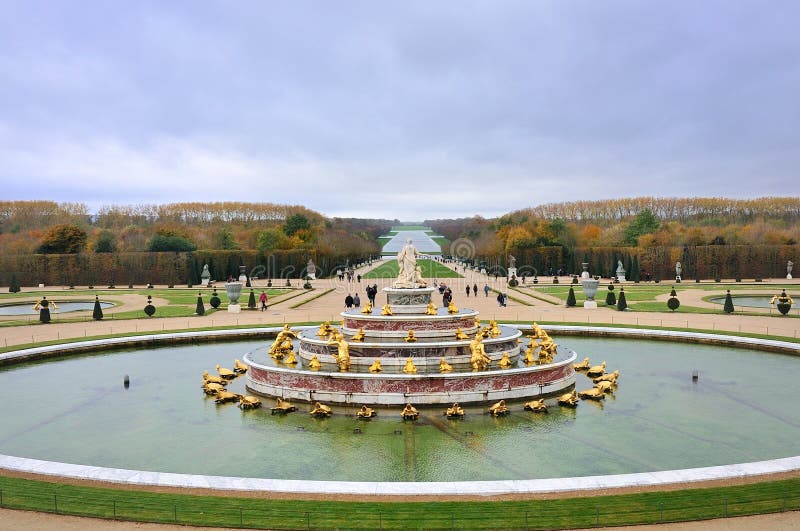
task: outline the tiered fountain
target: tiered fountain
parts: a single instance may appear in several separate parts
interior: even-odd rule
[[[387,303],[381,308],[368,307],[342,312],[342,327],[339,331],[328,323],[295,333],[286,328],[273,345],[247,354],[244,360],[250,365],[247,386],[255,394],[312,402],[373,405],[475,403],[534,397],[557,392],[573,385],[575,380],[573,364],[577,354],[568,349],[533,360],[537,346],[532,339],[522,360],[522,333],[518,328],[493,322],[481,327],[477,311],[457,308],[436,308],[430,299],[435,288],[427,287],[416,264],[416,251],[411,240],[398,255],[399,275],[391,288],[384,288]]]

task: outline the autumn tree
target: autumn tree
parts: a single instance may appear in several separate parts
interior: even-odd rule
[[[101,230],[98,234],[95,240],[93,248],[95,253],[113,253],[116,249],[116,238],[113,232],[106,230]]]
[[[283,228],[284,233],[288,236],[292,236],[300,230],[310,230],[311,225],[307,217],[303,214],[297,213],[287,218]]]
[[[78,253],[84,249],[87,241],[87,233],[82,229],[74,225],[64,224],[60,224],[54,226],[47,230],[42,239],[37,252],[45,254],[73,254]]]
[[[636,217],[629,223],[624,232],[624,243],[628,245],[637,245],[640,236],[653,233],[659,228],[660,223],[653,213],[650,209],[644,209],[636,215]]]

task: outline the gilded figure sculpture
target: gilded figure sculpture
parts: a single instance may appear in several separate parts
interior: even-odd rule
[[[404,339],[405,342],[416,342],[417,338],[415,337],[414,332],[413,330],[409,330],[406,337]]]
[[[293,350],[289,350],[287,354],[283,359],[283,363],[287,365],[294,365],[298,363],[295,354]]]
[[[368,370],[372,373],[377,373],[382,372],[382,366],[378,358],[375,358],[374,362],[371,365]]]
[[[382,308],[381,315],[385,316],[389,316],[393,315],[393,313],[389,305],[390,304],[385,304]]]
[[[457,403],[453,403],[451,407],[447,408],[444,414],[448,419],[456,418],[460,418],[464,417],[465,413],[462,407]]]
[[[234,359],[234,372],[241,374],[246,373],[249,367],[238,359]]]
[[[492,337],[496,337],[501,335],[502,333],[498,326],[498,324],[496,320],[490,320],[489,333]]]
[[[491,361],[490,357],[486,354],[484,346],[482,342],[482,336],[477,333],[475,337],[470,343],[471,356],[470,363],[473,370],[480,371],[484,370],[487,368]]]
[[[376,411],[372,408],[365,406],[367,405],[362,405],[356,415],[358,419],[368,420],[377,415]]]
[[[351,341],[353,341],[360,342],[364,340],[365,334],[363,328],[359,328],[359,330],[352,336]]]
[[[225,389],[224,385],[218,383],[209,382],[202,384],[202,388],[206,395],[215,396],[218,392],[226,390]]]
[[[498,362],[499,367],[506,369],[512,366],[512,361],[511,361],[507,352],[504,352],[501,358]]]
[[[435,304],[431,301],[432,302],[429,302],[426,308],[426,315],[437,315],[437,308]]]
[[[331,325],[329,321],[325,321],[324,323],[320,324],[319,329],[316,334],[317,336],[322,337],[326,337],[331,334],[332,329]]]
[[[439,371],[443,373],[446,372],[451,372],[454,368],[447,362],[445,357],[443,357],[440,361],[439,367]]]
[[[240,401],[241,395],[231,392],[223,390],[217,393],[215,401],[217,404],[221,404],[229,402],[235,402]]]
[[[614,388],[614,383],[609,381],[600,381],[595,384],[596,388],[604,393],[608,393],[613,392]]]
[[[619,372],[620,371],[616,370],[611,373],[605,374],[601,376],[593,378],[592,382],[596,383],[605,381],[610,382],[615,385],[619,376]]]
[[[414,406],[409,403],[408,402],[402,411],[401,415],[404,420],[417,420],[419,416],[419,412]]]
[[[535,351],[535,347],[530,347],[525,350],[525,354],[523,358],[523,362],[528,366],[532,365],[532,364],[536,363]]]
[[[349,343],[343,339],[329,339],[327,343],[329,345],[337,345],[337,353],[334,357],[341,372],[348,371],[350,367]]]
[[[220,377],[224,379],[229,380],[235,379],[238,375],[232,371],[226,368],[222,368],[218,363],[215,367],[218,372]]]
[[[263,405],[259,398],[249,395],[245,396],[242,396],[239,401],[238,406],[242,410],[259,408]]]
[[[461,328],[457,328],[455,332],[455,339],[458,340],[466,340],[470,338],[467,334],[463,332]]]
[[[597,387],[592,387],[592,388],[578,392],[578,396],[582,399],[601,400],[605,399],[605,392]]]
[[[372,303],[368,300],[361,311],[362,314],[367,314],[367,315],[372,313],[373,309]]]
[[[454,301],[451,300],[448,305],[447,309],[449,314],[455,314],[459,312],[459,310],[456,306],[454,302]]]
[[[208,373],[208,371],[204,371],[203,374],[204,383],[216,383],[224,385],[227,385],[228,381],[220,376],[213,376]]]

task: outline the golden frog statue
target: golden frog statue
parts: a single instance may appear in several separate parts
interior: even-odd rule
[[[547,407],[542,398],[537,400],[533,400],[525,403],[523,408],[528,411],[537,412],[547,412]]]
[[[437,315],[437,309],[436,305],[432,302],[429,302],[426,308],[426,315]]]
[[[319,402],[315,402],[315,403],[312,409],[309,413],[313,416],[318,417],[328,417],[333,413],[330,407]]]
[[[320,337],[326,337],[331,334],[332,329],[331,325],[329,321],[325,321],[324,323],[320,324],[319,330],[318,330],[316,335]]]
[[[287,365],[294,365],[298,363],[294,352],[293,350],[288,352],[288,353],[283,360],[283,363]]]
[[[308,368],[311,370],[318,370],[321,368],[321,364],[318,359],[316,355],[317,354],[314,354],[308,363]]]
[[[366,406],[367,405],[362,405],[357,414],[357,418],[362,419],[370,419],[378,414],[375,410]]]
[[[378,358],[375,358],[374,362],[371,365],[368,370],[372,373],[377,373],[382,372],[382,366]]]
[[[359,328],[359,330],[352,336],[351,341],[353,341],[360,342],[364,340],[365,334],[363,328]]]
[[[570,407],[576,407],[578,403],[578,398],[577,393],[574,389],[569,393],[563,394],[557,398],[557,404]]]
[[[409,330],[407,335],[404,339],[405,342],[416,342],[417,338],[415,337],[414,332],[413,330]]]
[[[417,373],[417,369],[412,360],[413,359],[409,357],[406,361],[405,365],[402,369],[403,373],[410,374],[415,374]]]
[[[280,414],[284,414],[298,410],[293,404],[280,398],[276,398],[276,406],[271,409],[272,414],[278,413]]]
[[[390,304],[385,304],[382,308],[381,315],[385,316],[389,316],[393,315],[393,313],[389,305]]]
[[[489,330],[489,334],[493,337],[495,337],[500,336],[502,332],[499,328],[496,320],[490,320]]]
[[[446,372],[450,372],[454,369],[453,368],[446,360],[444,356],[442,358],[439,365],[439,371],[443,373]]]
[[[604,360],[600,365],[589,368],[586,374],[590,377],[595,377],[604,375],[606,366],[606,362]]]
[[[459,418],[464,417],[465,413],[462,407],[457,402],[452,404],[452,406],[446,409],[444,413],[447,418]]]
[[[455,314],[459,312],[459,310],[456,306],[454,302],[454,301],[451,300],[448,305],[447,310],[449,314]]]
[[[498,416],[503,416],[509,414],[510,412],[504,400],[500,400],[488,408],[487,412],[493,416],[497,417]]]
[[[404,420],[417,420],[419,416],[419,412],[414,406],[409,403],[408,402],[402,411],[401,415]]]
[[[501,368],[506,369],[512,366],[512,361],[511,361],[507,352],[504,352],[501,358],[498,362],[498,364]]]
[[[455,334],[455,339],[458,340],[464,340],[469,339],[469,336],[465,333],[464,333],[460,327],[456,329]]]
[[[480,330],[481,327],[480,320],[477,316],[474,319],[474,325],[477,330]]]
[[[362,314],[371,314],[373,310],[372,303],[368,300],[365,305],[361,311]]]
[[[582,362],[574,364],[573,366],[575,371],[584,371],[589,369],[590,367],[590,359],[589,357],[585,357]]]
[[[535,363],[536,363],[535,352],[535,348],[529,347],[529,348],[525,350],[525,356],[523,357],[523,361],[525,365],[529,366]]]

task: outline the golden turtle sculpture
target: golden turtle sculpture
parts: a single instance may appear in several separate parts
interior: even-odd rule
[[[510,413],[510,411],[507,406],[504,399],[499,401],[492,405],[488,408],[487,413],[491,414],[491,415],[496,417],[500,416],[504,416]]]
[[[271,414],[286,414],[297,410],[297,407],[292,404],[291,403],[280,398],[276,398],[276,406],[271,408]]]
[[[359,410],[356,414],[358,419],[363,419],[367,420],[377,415],[377,412],[373,409],[363,404]]]
[[[217,395],[218,392],[226,390],[223,384],[210,382],[206,382],[208,383],[203,384],[202,388],[206,395],[213,396]]]
[[[591,377],[595,377],[604,375],[606,366],[606,362],[604,360],[600,365],[591,367],[587,371],[587,376]]]
[[[557,398],[557,403],[560,405],[570,407],[576,407],[578,404],[578,398],[577,393],[574,389],[569,393],[563,394]]]
[[[595,387],[604,393],[608,393],[613,392],[614,388],[614,383],[610,381],[600,381],[595,384]]]
[[[590,357],[585,357],[582,362],[574,364],[573,366],[575,371],[585,371],[590,369]]]
[[[592,388],[588,389],[578,392],[578,396],[582,399],[601,400],[605,399],[605,392],[597,387]]]
[[[230,380],[235,379],[238,375],[231,370],[224,368],[217,364],[215,367],[218,372],[220,377],[224,379]]]
[[[597,377],[592,380],[595,383],[606,381],[616,384],[617,380],[619,376],[619,371],[615,370],[614,372],[610,373]]]
[[[542,398],[537,400],[533,400],[525,403],[523,408],[528,411],[537,412],[542,412],[546,413],[548,410],[547,406]]]
[[[225,390],[217,392],[215,402],[218,404],[222,404],[228,402],[235,402],[240,400],[241,395]]]
[[[249,367],[238,359],[234,359],[234,366],[233,371],[238,374],[242,374],[246,373]]]
[[[208,371],[204,371],[202,376],[203,376],[204,383],[217,383],[225,386],[229,381],[219,376],[213,376],[208,373]]]
[[[332,414],[332,410],[329,406],[322,404],[319,402],[315,402],[313,408],[309,413],[313,416],[319,418],[328,417]]]
[[[243,410],[250,409],[261,408],[262,404],[261,400],[253,396],[248,395],[242,397],[239,401],[238,407]]]

